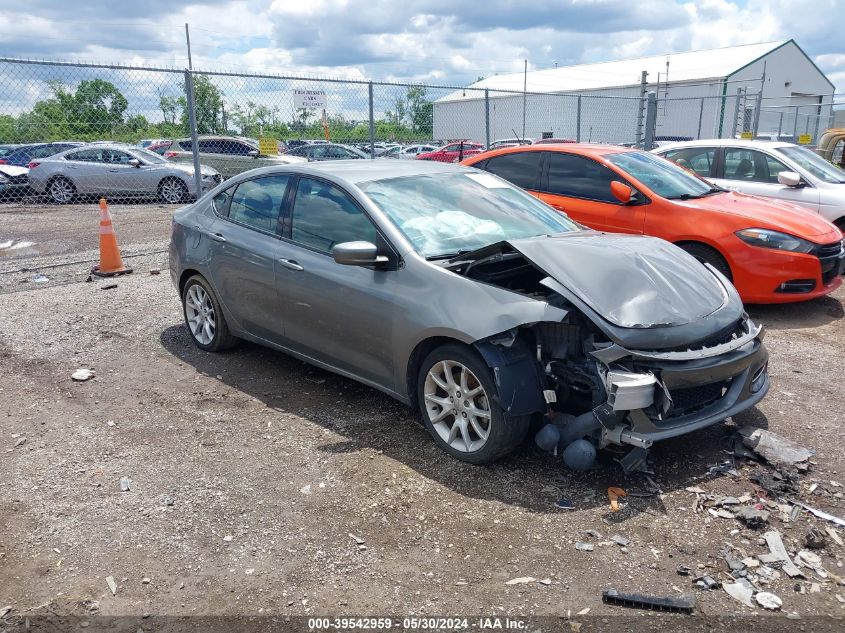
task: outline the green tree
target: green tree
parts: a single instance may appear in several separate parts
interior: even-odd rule
[[[220,90],[204,75],[194,75],[193,81],[194,87],[194,102],[197,130],[197,134],[210,134],[222,132],[222,96]],[[189,116],[186,99],[180,96],[177,101],[182,110],[181,121],[184,129],[189,132]]]

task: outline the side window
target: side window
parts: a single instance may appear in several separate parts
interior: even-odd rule
[[[443,150],[445,152],[455,152],[459,151],[459,145],[457,144],[451,144],[446,146]]]
[[[684,168],[693,171],[700,176],[707,178],[711,176],[711,171],[715,161],[715,148],[711,147],[694,147],[668,151],[664,155],[664,157]]]
[[[292,239],[301,244],[328,253],[335,244],[351,241],[361,241],[376,242],[377,234],[374,226],[347,194],[332,185],[308,178],[301,178],[298,185],[292,215]]]
[[[83,149],[66,155],[66,160],[90,162],[102,162],[102,149]]]
[[[116,150],[105,149],[103,152],[103,162],[114,164],[127,164],[133,157],[128,154],[128,153]]]
[[[246,181],[238,185],[232,196],[228,215],[229,219],[262,231],[277,233],[279,215],[289,179],[288,175],[281,175],[262,178]],[[215,197],[215,209],[217,201]]]
[[[31,158],[45,158],[53,155],[64,149],[67,149],[67,147],[63,148],[51,145],[45,145],[47,146],[38,147],[31,151]]]
[[[548,154],[548,189],[549,193],[565,196],[619,204],[618,200],[613,196],[610,190],[610,183],[615,180],[623,181],[622,178],[609,169],[590,159],[572,154],[555,152]]]
[[[756,181],[756,178],[753,152],[747,149],[733,148],[725,148],[724,155],[724,178],[730,180]]]
[[[541,161],[543,153],[535,151],[522,152],[507,154],[491,158],[486,163],[484,169],[522,188],[534,190],[540,189],[538,181]]]
[[[215,140],[211,139],[204,139],[198,141],[199,152],[208,153],[222,153],[219,142]],[[188,151],[192,151],[189,149],[191,145],[190,140],[187,145]]]
[[[766,182],[778,184],[778,174],[783,171],[791,171],[793,170],[776,159],[767,154],[763,154],[762,152],[754,152],[758,155],[761,162],[761,166],[765,171],[767,177]]]
[[[225,217],[228,215],[229,209],[229,204],[232,197],[233,189],[229,188],[221,192],[214,197],[212,201],[213,208],[218,215]]]
[[[248,156],[249,152],[253,150],[253,148],[246,144],[236,141],[224,139],[220,141],[221,153],[232,155]]]

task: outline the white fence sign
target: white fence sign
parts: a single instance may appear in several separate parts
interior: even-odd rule
[[[315,90],[293,89],[294,108],[319,109],[326,108],[327,99],[325,90]]]

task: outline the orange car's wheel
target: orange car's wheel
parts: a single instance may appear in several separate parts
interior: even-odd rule
[[[730,281],[732,281],[732,273],[729,265],[722,255],[715,249],[705,244],[699,243],[685,243],[678,246],[703,263],[709,264],[725,276]]]

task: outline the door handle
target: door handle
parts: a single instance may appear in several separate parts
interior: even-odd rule
[[[227,241],[225,237],[220,233],[214,233],[210,234],[211,239],[212,239],[218,242],[224,243]]]
[[[294,260],[283,258],[279,258],[279,263],[286,268],[293,271],[302,271],[305,269]]]

